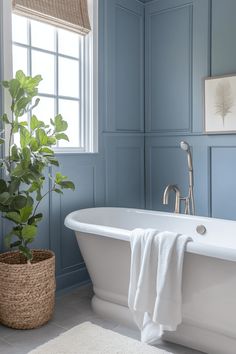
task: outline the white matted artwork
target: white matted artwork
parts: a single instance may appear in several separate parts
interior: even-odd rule
[[[236,133],[236,75],[231,76],[227,76],[208,78],[205,81],[205,132],[208,133],[218,134],[227,133]]]

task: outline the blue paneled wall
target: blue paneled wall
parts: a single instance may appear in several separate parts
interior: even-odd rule
[[[236,2],[232,0],[223,1],[219,0],[193,0],[189,1],[181,0],[160,0],[147,2],[145,15],[146,31],[146,113],[145,117],[146,125],[146,207],[168,211],[173,210],[173,200],[171,206],[163,206],[161,198],[166,184],[175,183],[179,184],[184,194],[187,186],[187,166],[186,157],[179,147],[179,142],[186,139],[192,147],[195,177],[196,210],[198,214],[223,218],[236,219],[236,193],[235,189],[236,157],[236,135],[219,135],[209,136],[203,133],[204,103],[203,79],[207,76],[228,74],[236,72],[236,47],[232,46],[236,31]]]
[[[88,274],[73,233],[64,227],[63,223],[65,215],[75,209],[97,206],[120,206],[166,210],[173,210],[173,205],[167,207],[162,205],[162,194],[165,186],[170,183],[177,183],[185,193],[187,186],[187,172],[186,157],[179,147],[179,142],[184,139],[190,143],[193,153],[195,176],[195,189],[197,214],[236,219],[236,190],[235,186],[236,160],[236,135],[224,135],[208,136],[203,134],[203,78],[210,75],[228,74],[236,71],[236,48],[233,44],[236,31],[236,7],[235,0],[157,0],[151,1],[125,0],[99,0],[99,154],[62,154],[58,156],[62,167],[62,172],[70,177],[76,183],[76,192],[66,192],[64,196],[52,195],[45,201],[43,208],[45,219],[40,229],[35,247],[50,247],[55,251],[57,262],[57,283],[59,289],[88,281]],[[1,249],[3,249],[2,236],[4,232],[0,223]]]

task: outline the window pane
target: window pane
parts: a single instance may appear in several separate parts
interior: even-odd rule
[[[69,142],[62,140],[60,140],[59,145],[59,147],[78,147],[80,146],[78,141],[79,133],[79,102],[70,100],[59,100],[59,112],[66,121],[67,121],[68,125],[68,130],[65,132],[68,136],[70,141]]]
[[[64,96],[70,97],[74,97],[78,98],[79,94],[79,71],[78,69],[79,63],[78,61],[59,57],[59,95]]]
[[[40,52],[35,50],[32,50],[32,75],[36,75],[41,74],[43,79],[40,84],[39,87],[39,92],[41,93],[50,94],[54,94],[55,90],[55,72],[54,68],[55,56],[51,54],[45,53]]]
[[[58,49],[59,53],[78,58],[79,56],[79,42],[80,36],[72,32],[67,31],[65,30],[59,29],[58,32]]]
[[[16,45],[13,45],[13,72],[15,75],[15,72],[19,70],[23,70],[24,73],[28,75],[29,74],[27,69],[28,65],[28,51],[26,48],[20,47]]]
[[[54,118],[55,114],[55,101],[53,98],[41,97],[40,96],[40,101],[37,107],[33,109],[33,110],[32,114],[36,115],[38,119],[43,121],[48,124],[49,122],[50,124],[50,118]]]
[[[37,47],[43,49],[54,51],[55,49],[55,31],[54,27],[40,22],[34,21],[32,19],[31,24],[31,37],[32,45],[33,47]]]
[[[14,42],[18,42],[23,44],[27,44],[28,43],[27,26],[27,19],[21,16],[13,15],[12,16],[12,37]]]

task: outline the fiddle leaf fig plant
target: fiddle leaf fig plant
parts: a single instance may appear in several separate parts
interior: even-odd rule
[[[27,76],[21,71],[17,71],[15,78],[9,81],[3,81],[2,86],[9,92],[11,99],[11,117],[5,113],[0,117],[1,125],[3,128],[0,135],[0,144],[5,144],[6,156],[0,159],[0,167],[3,178],[0,179],[0,210],[2,217],[9,220],[12,224],[12,228],[9,233],[5,236],[5,243],[7,247],[16,248],[25,256],[29,263],[32,259],[32,253],[29,246],[34,240],[37,234],[38,225],[44,215],[38,210],[41,202],[49,193],[53,192],[63,194],[64,189],[75,189],[75,185],[59,172],[52,174],[52,166],[60,166],[52,148],[60,139],[69,140],[65,132],[68,126],[66,121],[59,114],[47,124],[32,114],[32,110],[39,104],[40,99],[36,97],[38,93],[38,86],[42,78],[40,75],[33,77]],[[45,190],[46,186],[46,182],[45,174],[49,170],[49,188]],[[27,121],[23,118],[29,112],[31,112],[31,119]],[[19,141],[18,145],[15,141]]]

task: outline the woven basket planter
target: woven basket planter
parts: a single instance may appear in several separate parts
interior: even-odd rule
[[[24,257],[17,251],[0,254],[0,323],[9,327],[17,329],[31,329],[39,327],[48,322],[51,318],[54,310],[55,298],[55,257],[54,253],[48,250],[33,250],[33,260],[31,264],[27,264]]]

